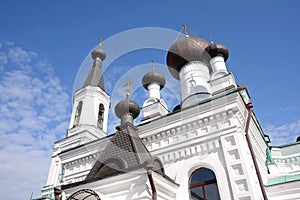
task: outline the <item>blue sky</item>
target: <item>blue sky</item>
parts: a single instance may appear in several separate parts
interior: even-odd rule
[[[234,75],[238,83],[242,83],[248,87],[254,106],[254,111],[266,134],[270,134],[273,146],[294,141],[300,135],[299,96],[298,88],[300,84],[299,74],[300,32],[299,24],[300,14],[300,1],[253,1],[249,2],[235,1],[142,1],[115,1],[103,2],[94,0],[86,1],[35,1],[31,0],[25,1],[6,0],[0,2],[0,110],[0,178],[1,182],[0,193],[3,199],[27,199],[34,190],[34,196],[40,196],[39,191],[46,182],[52,147],[54,141],[65,136],[71,110],[73,87],[77,72],[92,49],[96,47],[100,35],[104,40],[103,48],[105,48],[105,40],[125,31],[145,27],[160,27],[180,32],[182,23],[187,24],[191,35],[196,35],[209,40],[208,33],[212,35],[213,40],[226,45],[231,53],[226,66]],[[154,59],[159,70],[170,76],[165,66],[166,51],[155,49],[144,49],[130,52],[120,57],[110,64],[105,76],[108,90],[112,93],[116,88],[109,76],[114,75],[120,82],[127,71],[145,69],[145,73],[151,69],[150,59]],[[146,92],[141,86],[136,76],[134,97],[141,96],[146,98]],[[176,81],[165,90],[165,99],[170,93],[175,95],[166,101],[173,102],[177,99],[174,89]]]

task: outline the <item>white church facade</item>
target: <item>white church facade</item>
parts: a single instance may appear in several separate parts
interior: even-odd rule
[[[280,146],[270,146],[270,139],[263,131],[253,111],[248,92],[245,86],[237,84],[232,73],[227,71],[226,62],[229,55],[228,49],[224,45],[207,41],[199,37],[187,36],[175,42],[169,49],[166,60],[170,73],[180,82],[181,102],[173,111],[169,111],[168,106],[159,94],[166,82],[164,75],[154,69],[143,76],[141,83],[148,92],[148,98],[140,106],[130,98],[130,91],[127,91],[126,98],[118,103],[114,109],[120,123],[114,134],[107,135],[108,113],[110,106],[110,96],[105,90],[105,81],[102,74],[102,61],[107,57],[105,52],[100,46],[92,52],[93,65],[82,87],[74,93],[73,109],[66,137],[55,142],[48,177],[45,185],[42,189],[42,197],[34,199],[103,200],[134,200],[146,199],[187,200],[236,199],[240,200],[279,199],[300,199],[300,141]],[[134,125],[133,121],[140,113],[141,109],[143,115],[140,124]]]

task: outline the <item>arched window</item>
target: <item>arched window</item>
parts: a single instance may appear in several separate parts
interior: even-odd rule
[[[209,169],[205,168],[201,168],[192,173],[192,174],[189,181],[189,185],[190,199],[193,200],[218,200],[220,199],[219,192],[215,175],[213,171]]]
[[[67,200],[101,200],[101,199],[98,194],[94,191],[90,189],[81,189],[79,190],[74,193],[69,197],[68,196]]]
[[[82,107],[82,101],[80,101],[77,106],[75,114],[74,122],[73,127],[74,127],[79,124],[80,118]]]
[[[104,106],[101,102],[99,105],[98,117],[98,121],[97,126],[102,129],[103,127],[103,122],[104,110]]]

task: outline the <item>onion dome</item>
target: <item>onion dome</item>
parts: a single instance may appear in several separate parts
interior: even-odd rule
[[[227,60],[229,56],[229,52],[226,46],[225,45],[211,42],[207,48],[207,51],[212,58],[216,56],[222,56],[224,59],[225,62]]]
[[[179,75],[178,73],[183,66],[187,63],[193,61],[200,61],[204,62],[210,69],[210,65],[209,62],[211,58],[206,49],[209,45],[210,44],[206,40],[199,37],[191,36],[193,37],[186,37],[182,39],[175,42],[169,49],[167,56],[167,64],[171,73],[172,74],[174,78],[179,79]]]
[[[99,47],[95,49],[94,49],[91,54],[93,60],[97,59],[95,58],[100,58],[102,62],[103,61],[104,61],[106,57],[106,52],[100,48]]]
[[[161,89],[165,86],[166,80],[163,74],[154,70],[152,70],[152,71],[145,74],[142,79],[142,83],[145,89],[147,89],[148,85],[152,83],[156,83],[160,85],[160,89]]]
[[[127,98],[126,100],[123,100],[118,103],[115,108],[115,112],[117,116],[117,117],[121,119],[125,114],[130,114],[133,118],[134,119],[138,116],[140,112],[140,108],[138,104],[135,102]]]

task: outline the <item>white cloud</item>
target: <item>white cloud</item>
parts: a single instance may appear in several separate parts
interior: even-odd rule
[[[300,136],[300,120],[289,123],[288,123],[281,125],[276,126],[274,125],[267,125],[265,128],[265,133],[270,136],[272,146],[273,145],[279,145],[286,144],[290,143],[295,142],[297,137]]]
[[[24,50],[23,48],[19,47],[11,47],[8,52],[8,57],[13,63],[20,64],[27,64],[31,62],[36,56],[37,58],[37,54],[31,51]]]
[[[4,52],[0,52],[0,70],[3,70],[4,68],[4,64],[5,66],[8,62],[8,59],[5,53]],[[2,45],[0,42],[0,49]]]
[[[45,183],[47,176],[53,142],[58,139],[64,137],[68,126],[70,108],[69,101],[69,97],[57,76],[55,76],[53,67],[45,59],[41,58],[36,53],[17,46],[11,42],[3,42],[0,57],[0,63],[3,67],[0,76],[0,159],[0,174],[1,184],[8,187],[1,187],[0,190],[3,199],[28,199],[33,190],[35,196],[41,195],[40,191]]]
[[[7,64],[8,62],[8,60],[6,54],[4,52],[0,52],[0,64]]]

